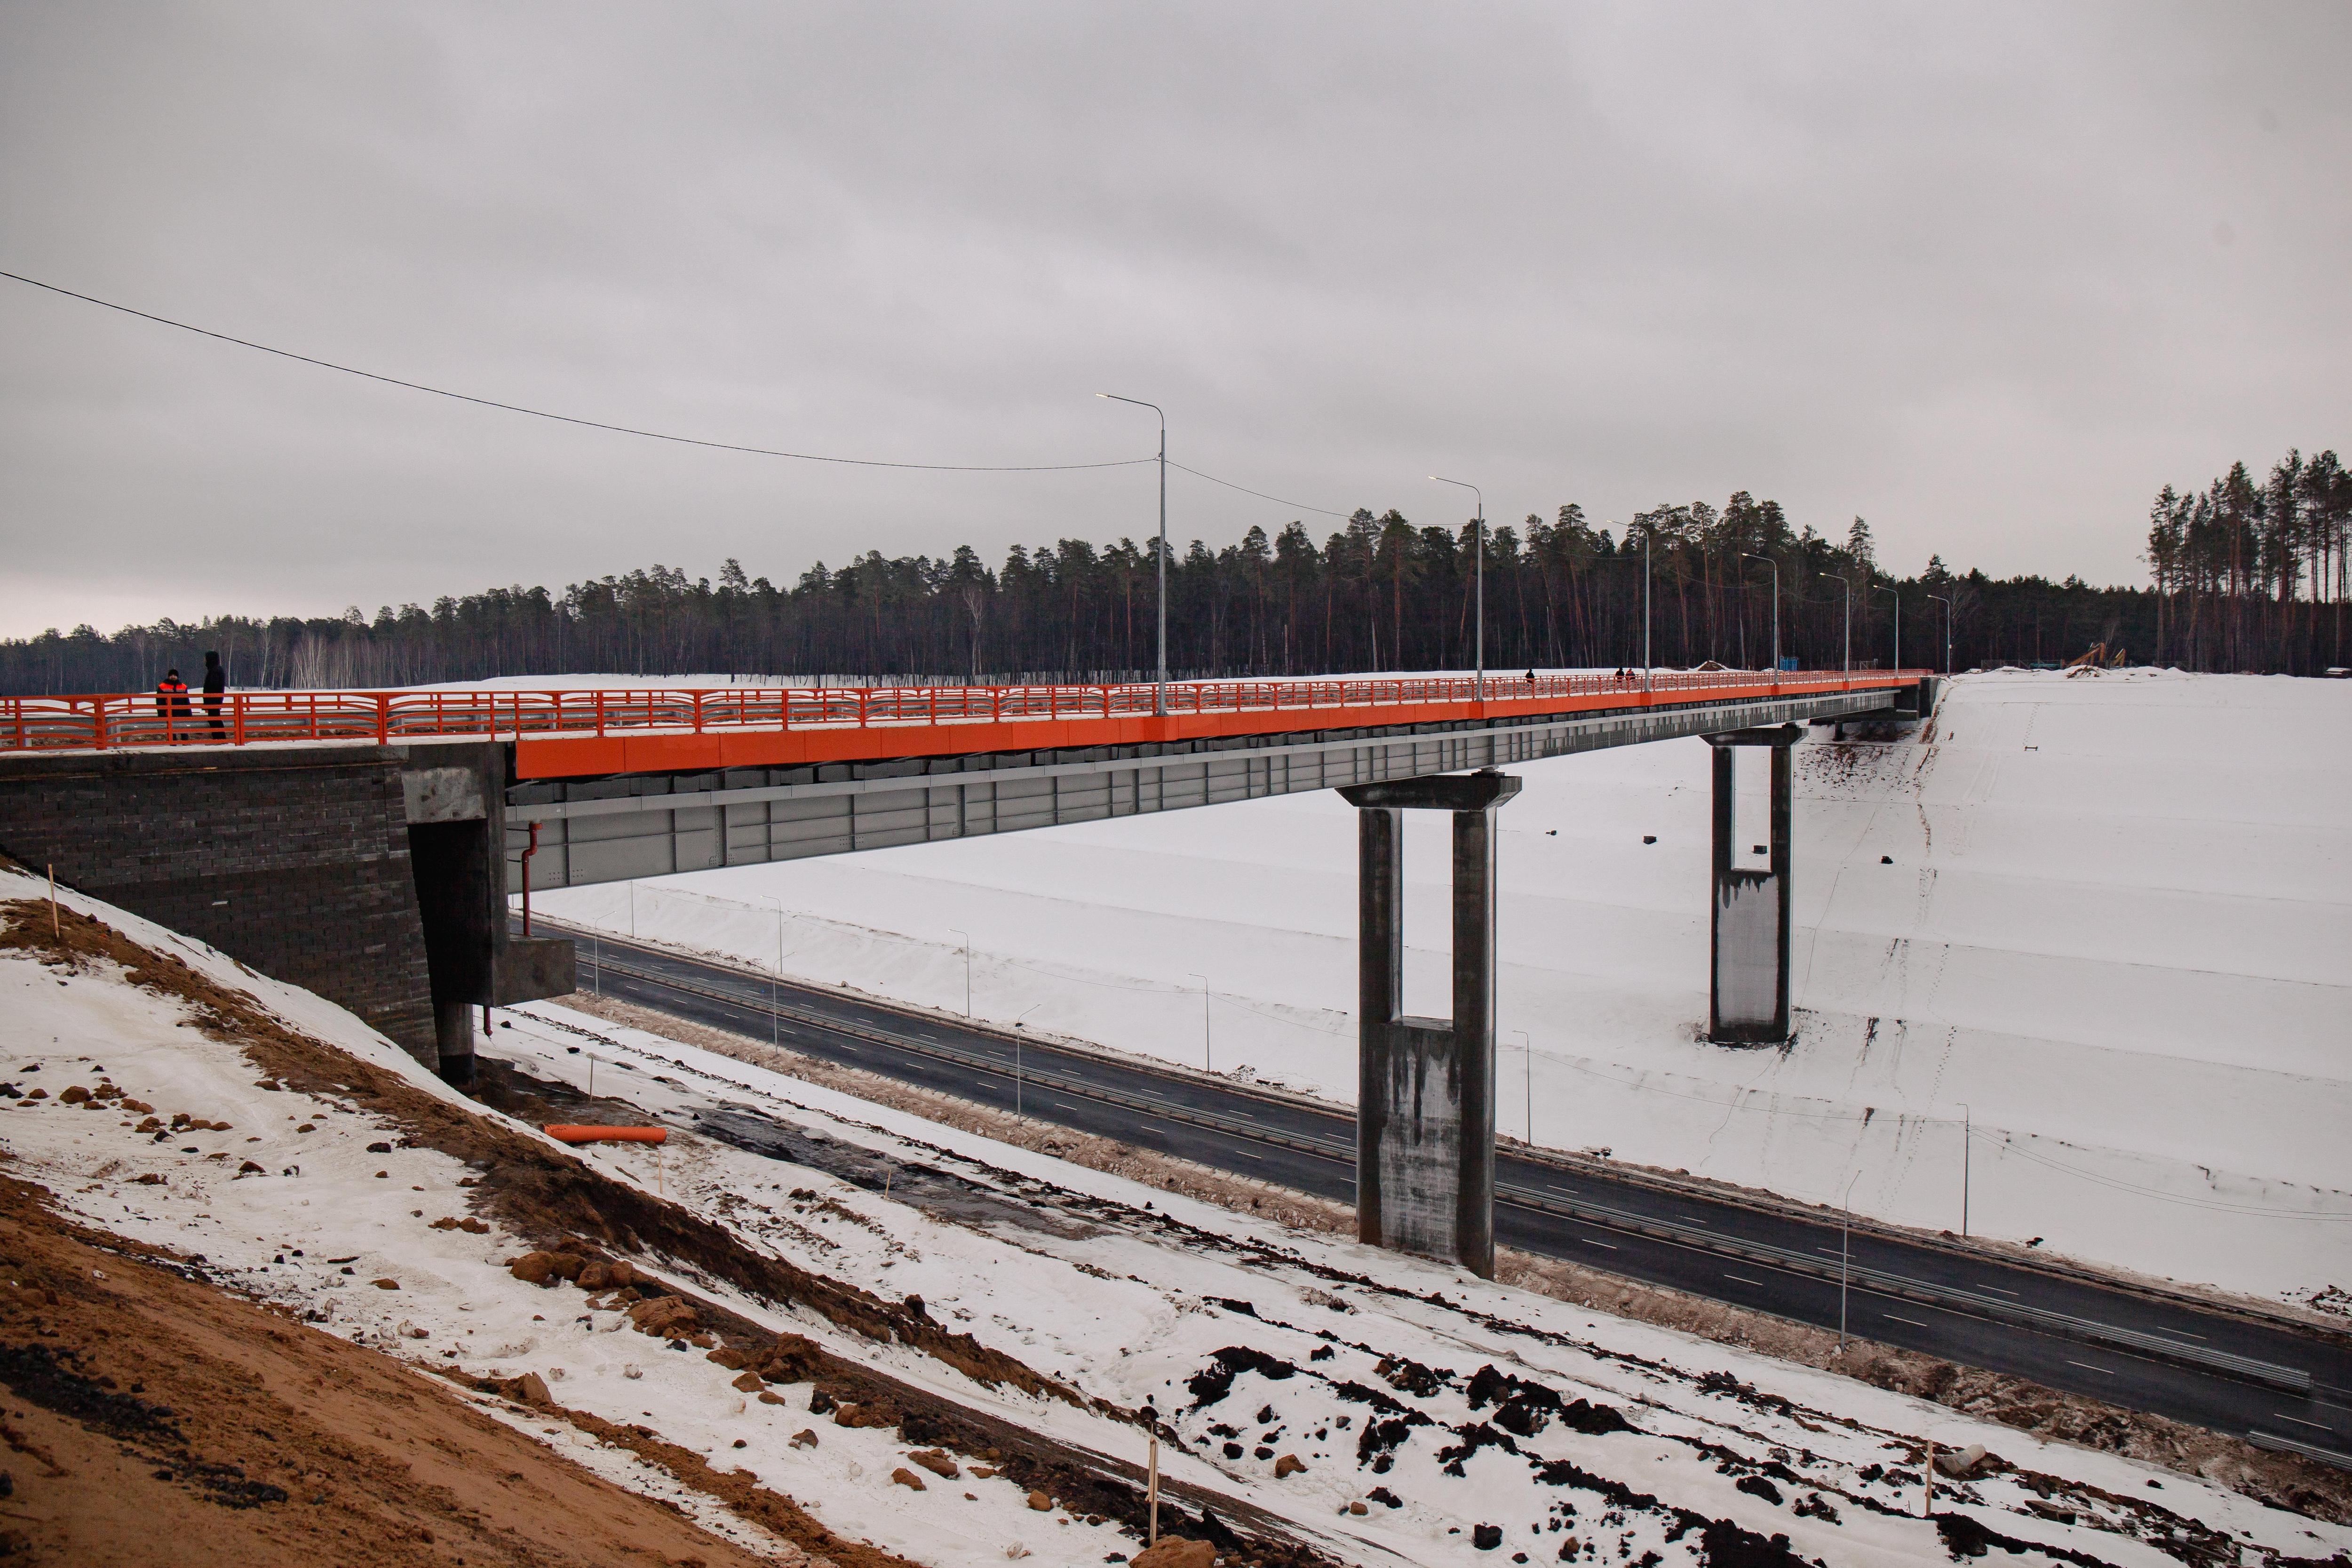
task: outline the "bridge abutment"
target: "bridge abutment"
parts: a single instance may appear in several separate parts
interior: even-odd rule
[[[475,1008],[568,993],[574,988],[570,942],[523,942],[508,937],[503,860],[506,752],[497,742],[451,742],[392,745],[312,745],[270,749],[195,746],[99,753],[0,755],[0,851],[37,871],[53,866],[60,881],[213,946],[264,974],[309,989],[343,1006],[454,1082],[471,1081]]]
[[[1404,779],[1339,790],[1360,812],[1360,1083],[1357,1192],[1360,1238],[1369,1244],[1461,1264],[1484,1279],[1494,1272],[1496,810],[1518,793],[1518,778],[1484,772]],[[1402,816],[1408,809],[1443,809],[1452,813],[1453,1016],[1448,1020],[1406,1016],[1402,1011]]]

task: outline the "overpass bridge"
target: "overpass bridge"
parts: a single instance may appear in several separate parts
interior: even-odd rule
[[[491,744],[502,766],[482,783],[500,798],[508,891],[523,890],[527,851],[533,886],[564,887],[960,837],[1514,763],[1618,745],[1787,723],[1862,720],[1922,710],[1934,678],[1923,671],[1846,674],[1666,671],[1642,676],[1580,675],[1348,679],[1170,684],[1087,686],[236,692],[211,710],[199,696],[171,706],[148,694],[0,698],[0,776],[35,758],[161,756],[188,761],[213,749],[372,747],[424,760],[436,743]]]
[[[474,1008],[570,992],[572,945],[509,933],[508,894],[956,838],[1315,790],[1370,786],[1696,734],[1717,739],[1716,904],[1718,1037],[1786,1037],[1787,747],[1801,723],[1871,722],[1925,712],[1933,696],[1929,672],[1785,673],[1706,670],[1615,675],[1360,678],[1128,685],[236,692],[215,700],[142,693],[0,698],[0,852],[342,1003],[453,1079],[470,1079]],[[1769,748],[1775,762],[1770,870],[1731,865],[1732,743]],[[1781,952],[1775,1022],[1774,939]]]

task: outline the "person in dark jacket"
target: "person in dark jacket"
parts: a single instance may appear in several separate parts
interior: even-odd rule
[[[155,707],[158,717],[165,722],[167,739],[175,740],[180,738],[190,714],[188,688],[175,667],[167,670],[155,688]]]
[[[211,738],[217,742],[226,739],[226,729],[220,716],[225,698],[226,682],[225,668],[216,650],[205,653],[205,669],[202,686],[204,706],[207,714]]]

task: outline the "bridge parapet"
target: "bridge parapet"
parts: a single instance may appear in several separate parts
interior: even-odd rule
[[[1918,687],[1924,672],[1804,673],[1706,670],[1515,676],[1362,678],[1181,683],[1167,687],[1167,713],[1156,712],[1154,685],[832,689],[751,688],[525,690],[242,691],[214,698],[140,693],[0,698],[0,752],[332,742],[391,743],[468,737],[512,744],[512,777],[529,779],[833,763],[1076,747],[1135,745],[1401,724],[1493,722],[1601,711]]]

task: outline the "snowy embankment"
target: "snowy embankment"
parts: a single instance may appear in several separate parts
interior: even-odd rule
[[[1797,755],[1794,986],[1800,1037],[1789,1051],[1733,1051],[1705,1045],[1709,775],[1703,742],[1664,742],[1519,766],[1526,790],[1502,815],[1498,1009],[1504,1131],[1834,1204],[1907,1225],[1959,1229],[1965,1171],[1970,1230],[2187,1281],[2304,1300],[2352,1281],[2352,979],[2343,957],[2352,947],[2352,685],[2134,670],[2078,679],[2010,671],[1951,682],[1933,724],[1897,744],[1804,742]],[[982,1017],[1351,1100],[1355,1083],[1354,820],[1336,795],[1317,795],[541,895],[549,914],[739,957],[788,975],[961,1013],[971,934],[970,1005]],[[1408,826],[1407,1009],[1447,1012],[1444,823],[1416,813]],[[1742,784],[1742,819],[1761,819],[1761,771]]]
[[[2352,1529],[2315,1524],[2193,1479],[2033,1438],[1845,1380],[1483,1282],[1451,1269],[1289,1230],[930,1123],[733,1059],[544,1004],[519,1012],[484,1049],[488,1079],[551,1109],[670,1125],[668,1146],[593,1148],[582,1168],[525,1125],[464,1101],[345,1014],[105,905],[69,896],[67,906],[193,973],[131,952],[148,986],[104,957],[45,963],[37,939],[0,954],[0,1011],[11,1072],[0,1129],[16,1168],[83,1224],[194,1256],[209,1277],[387,1353],[508,1389],[488,1405],[622,1483],[678,1499],[709,1527],[751,1541],[759,1530],[642,1458],[662,1443],[769,1499],[923,1563],[1117,1562],[1139,1547],[1118,1520],[1082,1511],[1143,1456],[1142,1430],[1122,1414],[1150,1405],[1163,1425],[1162,1473],[1239,1540],[1226,1560],[1295,1561],[1291,1542],[1355,1563],[1608,1561],[1792,1563],[1783,1549],[1835,1564],[1936,1562],[1990,1541],[2032,1562],[2269,1563],[2352,1550]],[[512,1263],[559,1221],[567,1182],[632,1235],[697,1238],[691,1257],[577,1244],[635,1270]],[[1065,1458],[1060,1503],[1004,1473],[1044,1446]],[[1929,1522],[1922,1474],[1928,1444],[1970,1455],[1965,1478],[1939,1480]],[[652,1302],[648,1272],[700,1298],[699,1318]],[[731,1284],[763,1259],[788,1294]],[[35,882],[4,875],[0,899],[30,899]]]

